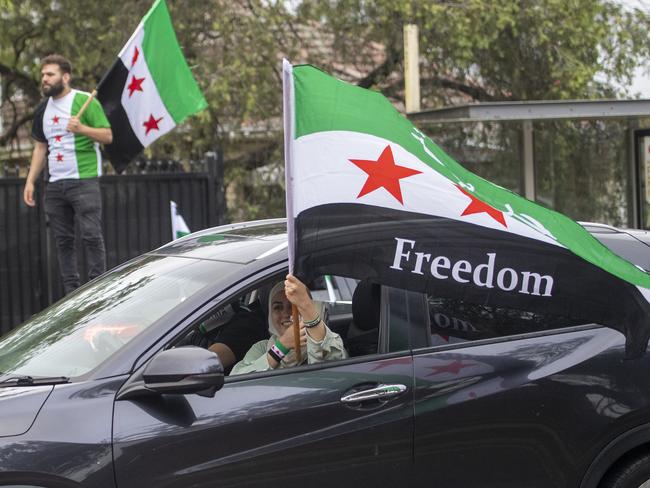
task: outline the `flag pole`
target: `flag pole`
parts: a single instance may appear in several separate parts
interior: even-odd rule
[[[292,304],[292,321],[294,329],[294,340],[296,355],[297,364],[302,364],[302,353],[300,345],[300,333],[299,316],[297,306]]]
[[[97,93],[97,89],[94,89],[89,96],[80,109],[76,116],[80,120],[85,110],[95,97]]]
[[[294,120],[293,93],[293,80],[292,65],[287,59],[283,59],[282,71],[283,75],[283,114],[284,136],[285,162],[285,180],[286,202],[287,229],[289,267],[289,273],[293,275],[294,263],[294,256],[295,238],[293,214],[292,176],[292,148]],[[296,306],[292,304],[292,319],[294,330],[294,343],[296,354],[297,364],[302,363],[302,353],[300,345],[300,327],[298,310]]]
[[[108,76],[116,65],[120,62],[119,56],[113,63],[110,69],[104,73],[104,74],[97,85],[97,87],[93,90],[88,98],[84,103],[77,114],[76,117],[80,119],[83,114],[88,106],[96,96],[99,89],[106,80]]]

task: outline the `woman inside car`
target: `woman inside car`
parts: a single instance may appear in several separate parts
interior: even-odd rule
[[[325,361],[347,358],[347,354],[340,336],[329,329],[322,319],[321,311],[312,300],[306,286],[294,276],[289,274],[284,282],[276,283],[269,294],[269,308],[268,321],[270,338],[256,343],[249,349],[244,358],[233,367],[231,374],[241,374],[295,366],[297,362],[294,346],[294,334],[291,317],[292,304],[297,307],[300,315],[300,343],[303,363],[312,364]]]

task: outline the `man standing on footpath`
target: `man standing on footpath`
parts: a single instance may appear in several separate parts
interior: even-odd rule
[[[45,193],[45,208],[57,246],[59,266],[66,294],[80,286],[75,247],[75,218],[78,222],[87,255],[88,269],[88,278],[92,279],[104,272],[106,268],[105,248],[102,232],[101,196],[98,178],[102,171],[101,156],[98,143],[109,145],[112,141],[112,131],[100,103],[93,99],[80,118],[76,116],[90,94],[70,88],[72,69],[70,61],[59,55],[53,54],[44,58],[41,63],[41,86],[43,95],[47,98],[36,108],[31,135],[35,143],[23,196],[25,204],[35,207],[35,182],[42,171],[47,157],[50,178]]]

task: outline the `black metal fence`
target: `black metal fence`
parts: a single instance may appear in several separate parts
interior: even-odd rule
[[[109,269],[142,253],[158,247],[172,239],[170,208],[170,200],[175,201],[190,229],[194,231],[223,223],[225,206],[220,162],[216,157],[206,165],[208,172],[192,173],[155,173],[155,165],[144,166],[150,171],[141,171],[148,174],[131,174],[119,176],[104,176],[100,178],[103,203],[103,224]],[[30,209],[23,203],[22,194],[25,180],[21,178],[0,178],[0,336],[64,295],[59,274],[54,241],[49,231],[42,201],[42,184],[37,190],[39,206]],[[80,273],[83,280],[86,275],[85,258],[81,241],[77,240]],[[165,168],[169,171],[168,165],[158,165]]]
[[[15,178],[0,180],[0,333],[4,333],[35,312],[45,307],[48,303],[47,274],[48,270],[47,255],[47,246],[45,238],[45,219],[40,207],[35,211],[27,207],[22,201],[22,192],[25,180]]]

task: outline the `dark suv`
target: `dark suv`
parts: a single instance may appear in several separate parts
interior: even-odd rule
[[[477,306],[338,276],[323,276],[308,284],[316,300],[326,302],[329,327],[343,337],[348,359],[242,375],[227,375],[217,355],[206,349],[229,323],[225,309],[244,309],[264,320],[266,290],[287,273],[285,223],[275,220],[220,227],[193,234],[115,268],[39,314],[0,341],[0,486],[59,487],[349,486],[529,487],[642,487],[650,486],[650,355],[626,361],[623,335],[605,327],[511,309]],[[599,240],[645,269],[650,268],[648,235],[584,223]]]

